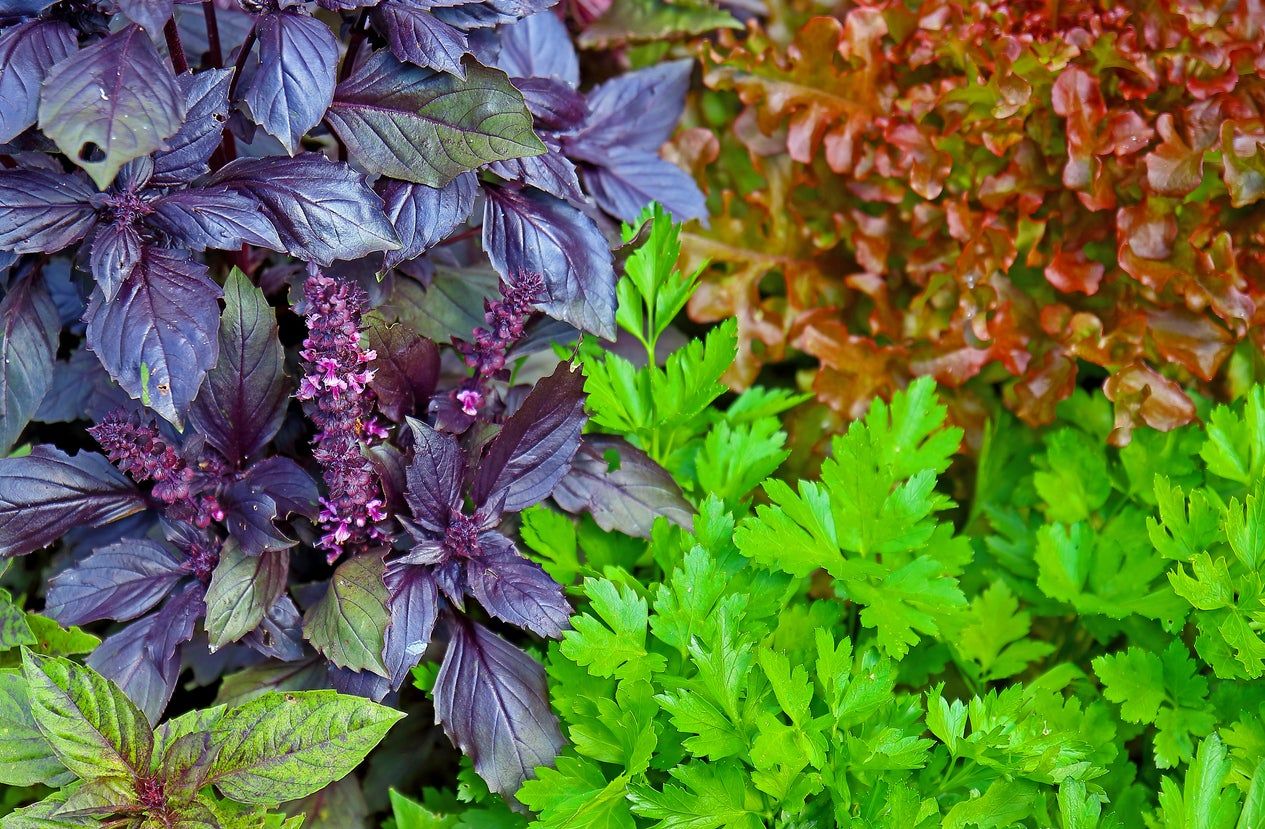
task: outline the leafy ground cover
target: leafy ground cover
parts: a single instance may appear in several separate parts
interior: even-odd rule
[[[16,1],[0,5],[0,778],[1,829],[818,829],[822,828],[1249,829],[1265,826],[1265,391],[1257,373],[1255,267],[1257,8],[874,4],[840,11],[648,0],[290,2]]]

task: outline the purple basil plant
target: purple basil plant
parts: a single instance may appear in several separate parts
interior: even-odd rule
[[[570,512],[595,511],[604,493],[619,496],[605,459],[625,451],[629,469],[661,481],[663,472],[615,436],[584,435],[583,377],[564,360],[534,384],[518,382],[519,358],[584,333],[612,339],[616,299],[611,229],[657,199],[680,220],[705,217],[704,199],[689,176],[658,156],[682,112],[692,64],[677,60],[584,85],[566,24],[546,0],[203,0],[0,0],[0,558],[57,546],[44,610],[66,624],[114,623],[89,663],[123,687],[153,721],[160,719],[187,668],[202,686],[233,670],[282,665],[275,687],[328,687],[390,699],[426,654],[442,660],[433,691],[437,719],[494,790],[510,795],[537,764],[551,762],[563,741],[547,703],[543,670],[514,641],[562,635],[571,613],[561,587],[516,549],[513,514],[546,500]],[[624,530],[648,533],[646,514]]]

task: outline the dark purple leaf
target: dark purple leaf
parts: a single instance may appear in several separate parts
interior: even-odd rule
[[[391,52],[401,61],[450,73],[461,78],[466,77],[461,58],[469,52],[469,45],[463,32],[440,20],[423,8],[397,0],[385,0],[371,11],[371,18],[374,28],[386,38]]]
[[[79,419],[100,420],[114,410],[136,408],[138,404],[130,399],[111,379],[95,355],[81,344],[65,361],[58,361],[53,372],[52,384],[35,416],[41,422],[67,422]]]
[[[262,655],[288,663],[303,658],[304,652],[301,635],[301,616],[289,596],[282,595],[269,611],[256,629],[243,638],[242,642]]]
[[[450,435],[438,432],[422,421],[408,417],[407,422],[412,432],[414,443],[414,454],[407,471],[406,499],[418,524],[431,532],[442,534],[448,525],[452,511],[461,508],[461,486],[465,471],[465,457],[455,438]]]
[[[172,70],[141,28],[131,24],[63,60],[54,67],[43,85],[38,117],[40,128],[69,159],[87,171],[99,188],[104,189],[127,161],[154,153],[181,127],[185,114],[184,98]]]
[[[553,12],[549,11],[530,15],[500,30],[500,50],[495,65],[515,79],[554,79],[574,88],[579,82],[579,65],[577,55],[565,25]]]
[[[620,438],[607,435],[586,435],[582,440],[581,446],[568,473],[553,491],[553,498],[563,509],[573,513],[589,512],[601,528],[649,539],[654,521],[659,515],[687,529],[692,526],[693,509],[669,473],[643,452]]]
[[[98,225],[93,235],[90,249],[89,264],[94,279],[107,301],[113,301],[124,280],[138,265],[142,256],[142,242],[136,227],[129,223],[110,223]]]
[[[345,164],[332,162],[317,154],[309,153],[292,158],[273,157],[236,160],[215,173],[208,184],[223,184],[255,199],[266,217],[271,221],[285,247],[292,255],[327,266],[339,259],[356,260],[376,251],[395,250],[399,245],[393,229],[382,211],[381,199],[365,185],[360,175]]]
[[[78,47],[75,31],[67,23],[59,20],[36,20],[25,22],[6,30],[0,37],[0,144],[9,142],[35,123],[38,108],[40,88],[50,69],[57,63],[72,54]]]
[[[179,654],[174,654],[161,664],[151,657],[152,650],[149,643],[162,621],[157,613],[128,625],[105,639],[87,659],[87,664],[103,676],[119,685],[151,722],[157,721],[172,695],[180,670]]]
[[[219,358],[207,377],[190,411],[190,423],[235,467],[240,468],[275,436],[283,421],[291,387],[284,373],[284,352],[279,340],[276,314],[260,291],[241,270],[234,269],[225,282],[224,291],[225,306],[219,327]]]
[[[591,218],[565,202],[538,191],[511,187],[485,186],[483,245],[493,265],[506,281],[512,284],[522,274],[539,274],[544,278],[546,294],[537,305],[549,315],[607,339],[615,337],[615,277],[610,250],[604,237]]]
[[[368,319],[367,332],[368,347],[377,355],[371,366],[375,373],[370,385],[375,394],[378,408],[387,418],[397,423],[402,422],[406,415],[414,415],[427,403],[436,386],[440,366],[438,349],[431,340],[420,337],[401,323],[388,325],[381,317],[374,315]]]
[[[101,455],[88,451],[70,457],[53,446],[36,446],[27,456],[0,459],[0,557],[23,555],[50,544],[71,528],[98,525],[120,519],[146,508],[144,499],[134,486]]]
[[[247,244],[281,251],[283,247],[275,229],[253,200],[237,192],[222,186],[209,188],[194,188],[174,191],[152,201],[154,213],[147,218],[147,223],[167,235],[176,245],[200,251],[209,248],[221,250],[237,250]]]
[[[292,156],[297,152],[303,135],[321,120],[333,99],[338,61],[338,44],[329,28],[317,19],[291,11],[263,14],[257,19],[256,32],[258,46],[257,63],[252,65],[253,72],[243,78],[241,95],[252,119],[282,143]]]
[[[407,677],[411,669],[420,661],[430,642],[438,611],[438,591],[427,567],[389,564],[385,574],[391,623],[387,631],[384,652],[384,662],[390,674],[391,688],[398,689]]]
[[[118,0],[119,8],[127,18],[136,23],[152,35],[156,36],[161,33],[167,20],[171,18],[174,6],[173,0]]]
[[[670,162],[644,151],[610,149],[600,164],[583,167],[584,181],[597,204],[608,213],[626,222],[634,222],[645,206],[654,201],[660,202],[679,223],[695,218],[706,220],[708,213],[704,196],[691,176]]]
[[[600,85],[586,96],[591,115],[576,135],[569,137],[568,156],[588,158],[600,153],[602,148],[638,149],[655,154],[671,135],[681,116],[693,66],[693,60],[685,59],[664,63],[618,76]]]
[[[52,578],[49,583],[45,613],[65,625],[79,625],[104,619],[126,621],[138,617],[158,604],[189,572],[178,558],[163,545],[149,539],[128,539],[99,549],[82,561]]]
[[[220,501],[225,513],[225,523],[231,535],[241,546],[246,555],[256,556],[266,551],[277,551],[291,547],[297,542],[287,536],[275,526],[278,510],[275,500],[262,489],[247,480],[231,483],[220,496]]]
[[[554,5],[557,0],[481,0],[481,1],[453,4],[445,2],[431,4],[433,13],[442,20],[463,30],[487,28],[513,22],[519,19],[547,9]]]
[[[358,696],[378,702],[382,701],[391,689],[389,680],[385,678],[366,671],[354,671],[329,665],[328,670],[329,683],[332,688],[340,693]]]
[[[52,382],[60,325],[57,311],[43,279],[38,273],[33,273],[11,286],[0,302],[0,454],[7,453],[39,408]]]
[[[552,148],[542,155],[497,162],[488,165],[487,170],[504,179],[528,185],[565,200],[582,203],[587,201],[580,184],[574,164]]]
[[[88,202],[95,195],[88,183],[79,176],[49,172],[0,169],[0,249],[21,253],[58,252],[82,238],[95,221],[95,212]]]
[[[461,561],[450,560],[435,566],[431,569],[431,575],[437,587],[451,603],[460,609],[464,609],[464,567]]]
[[[201,583],[191,581],[173,595],[154,615],[156,625],[147,638],[146,645],[152,658],[160,664],[177,653],[180,645],[192,639],[196,623],[205,616],[206,609],[204,598],[205,589]]]
[[[435,683],[433,693],[437,722],[442,724],[447,735],[472,761],[475,769],[493,790],[510,799],[537,766],[552,764],[563,743],[556,719],[549,706],[544,670],[534,659],[482,626],[460,617],[450,617],[451,641]]]
[[[476,473],[472,495],[475,503],[481,505],[498,503],[503,499],[505,512],[517,512],[546,498],[566,473],[579,446],[581,430],[586,420],[584,413],[583,372],[573,371],[565,361],[550,375],[537,383],[518,410],[506,421],[483,455]]]
[[[211,649],[216,650],[231,642],[237,641],[256,629],[285,592],[289,569],[290,555],[287,550],[265,552],[259,555],[250,554],[235,544],[226,542],[206,592],[206,616],[205,625]]]
[[[532,130],[532,121],[521,95],[503,73],[472,63],[465,78],[400,62],[387,51],[374,53],[339,85],[326,120],[359,165],[371,173],[440,188],[462,172],[470,171],[488,162],[537,154],[545,148]]]
[[[139,264],[125,280],[113,302],[106,302],[100,293],[94,296],[87,312],[87,343],[121,387],[179,427],[207,371],[217,360],[220,287],[206,277],[206,266],[179,257],[173,252],[147,248]]]
[[[486,611],[498,619],[547,637],[558,637],[568,627],[571,608],[563,594],[562,587],[544,572],[539,565],[521,556],[510,539],[492,530],[480,536],[480,554],[467,563],[467,585],[470,593]]]
[[[384,443],[369,447],[366,451],[366,455],[372,463],[382,485],[385,506],[390,513],[403,512],[407,507],[404,494],[406,489],[406,477],[404,457],[400,450],[393,445]]]
[[[265,459],[254,464],[248,469],[246,480],[273,498],[281,514],[299,514],[315,520],[318,510],[318,489],[312,477],[291,459],[277,456]]]
[[[511,81],[523,94],[527,107],[534,117],[538,127],[557,132],[566,132],[575,128],[587,115],[587,105],[582,95],[566,83],[550,78],[515,78]]]
[[[377,186],[384,201],[386,213],[401,241],[401,248],[386,253],[386,266],[391,267],[416,258],[446,238],[459,225],[467,220],[473,208],[479,180],[473,173],[465,172],[458,175],[440,189],[391,179],[381,178]]]
[[[207,162],[221,141],[222,134],[228,115],[228,92],[233,73],[232,69],[212,69],[194,74],[185,74],[178,77],[187,112],[186,119],[179,131],[166,142],[168,148],[154,155],[153,184],[161,186],[170,186],[188,183],[208,171]]]

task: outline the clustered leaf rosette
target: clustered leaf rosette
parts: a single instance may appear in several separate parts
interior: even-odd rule
[[[1235,354],[1259,349],[1265,281],[1257,222],[1265,154],[1259,107],[1263,51],[1261,10],[1249,4],[1168,3],[1143,7],[1087,2],[1041,4],[939,0],[912,9],[898,1],[863,3],[833,18],[780,9],[745,35],[726,32],[699,45],[706,84],[731,102],[732,122],[718,134],[723,162],[707,167],[720,215],[686,246],[692,262],[716,262],[690,309],[697,321],[739,319],[743,349],[731,379],[751,383],[764,363],[788,360],[797,348],[820,361],[814,387],[820,399],[848,417],[858,416],[876,395],[887,398],[914,376],[929,375],[961,401],[960,417],[977,421],[988,386],[1000,386],[1007,406],[1030,425],[1045,425],[1086,375],[1108,374],[1103,388],[1115,405],[1121,442],[1135,422],[1170,429],[1197,416],[1187,389],[1216,390]],[[716,143],[693,140],[699,164],[712,160]]]
[[[502,518],[546,499],[570,469],[585,421],[582,373],[564,363],[537,384],[482,450],[463,447],[459,439],[412,418],[407,422],[414,440],[405,496],[412,518],[401,518],[414,542],[406,552],[389,557],[385,570],[391,624],[386,633],[384,657],[392,686],[399,687],[427,648],[438,620],[445,619],[450,641],[434,688],[436,715],[455,744],[472,757],[476,769],[493,789],[509,797],[537,765],[550,762],[563,740],[548,705],[543,668],[527,655],[464,613],[466,596],[475,599],[490,616],[546,637],[558,637],[567,627],[571,610],[559,584],[517,550],[513,541],[499,530]]]

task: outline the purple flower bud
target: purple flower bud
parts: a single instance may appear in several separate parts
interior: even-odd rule
[[[220,469],[212,469],[209,474],[199,474],[199,470],[190,466],[180,452],[161,435],[154,423],[142,423],[139,417],[130,417],[120,410],[106,416],[104,421],[88,429],[115,465],[138,482],[154,481],[151,497],[166,507],[165,514],[171,519],[184,521],[206,529],[213,521],[223,521],[225,514],[214,493]]]
[[[305,410],[319,429],[314,439],[313,456],[321,467],[328,494],[321,501],[322,509],[318,519],[324,531],[319,543],[331,562],[346,552],[355,552],[388,538],[380,523],[388,518],[383,506],[381,485],[371,464],[362,453],[362,444],[385,437],[386,433],[373,417],[373,401],[368,386],[375,372],[367,366],[375,358],[374,352],[361,346],[361,318],[367,299],[362,289],[314,272],[305,283],[308,335],[300,352],[305,373],[296,396],[305,403]]]
[[[485,320],[488,327],[474,329],[472,341],[454,341],[455,346],[473,372],[471,380],[452,394],[462,412],[470,417],[476,416],[486,400],[487,384],[505,368],[508,352],[523,335],[527,323],[535,309],[533,305],[544,293],[544,279],[538,274],[521,274],[514,284],[502,283],[502,299],[485,301]]]

